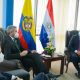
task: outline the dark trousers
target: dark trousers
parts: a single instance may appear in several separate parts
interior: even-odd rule
[[[0,75],[0,80],[11,80],[12,75],[7,73],[1,72]]]
[[[35,74],[37,75],[39,73],[44,72],[46,75],[48,72],[48,70],[46,68],[45,64],[44,64],[40,55],[36,53],[32,54],[28,54],[25,58],[24,56],[21,61],[22,61],[22,63],[26,70],[29,70],[30,67],[32,67]]]
[[[71,61],[72,63],[73,61],[73,64],[77,70],[80,75],[80,64],[79,66],[80,61],[80,57],[75,53],[71,53],[70,57]]]

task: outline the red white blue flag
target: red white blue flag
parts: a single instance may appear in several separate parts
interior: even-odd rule
[[[48,0],[47,8],[45,14],[44,19],[41,30],[40,36],[40,40],[43,47],[44,49],[47,45],[47,44],[51,38],[52,45],[55,46],[55,37],[54,26],[54,22],[53,9],[52,0]]]

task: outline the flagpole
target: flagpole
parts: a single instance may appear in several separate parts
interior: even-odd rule
[[[77,23],[78,17],[79,5],[79,0],[76,0],[76,4],[75,15],[74,27],[74,31],[75,30],[77,29]]]
[[[35,26],[35,30],[36,32],[37,22],[37,10],[38,4],[38,0],[34,0],[34,18]]]

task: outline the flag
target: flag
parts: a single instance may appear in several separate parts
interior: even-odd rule
[[[19,38],[22,45],[25,49],[34,50],[36,49],[36,39],[35,28],[32,14],[32,9],[31,0],[25,0],[23,8],[21,17],[19,27],[19,31],[18,29],[19,34]]]
[[[44,49],[47,45],[47,44],[50,40],[51,38],[51,42],[54,47],[55,45],[55,40],[54,27],[54,22],[53,9],[52,0],[48,0],[47,8],[45,14],[44,19],[41,30],[40,35],[40,40],[43,47]]]

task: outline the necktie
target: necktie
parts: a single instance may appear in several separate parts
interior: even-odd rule
[[[21,51],[20,50],[16,39],[14,39],[14,43],[16,47],[19,51],[20,53]]]

